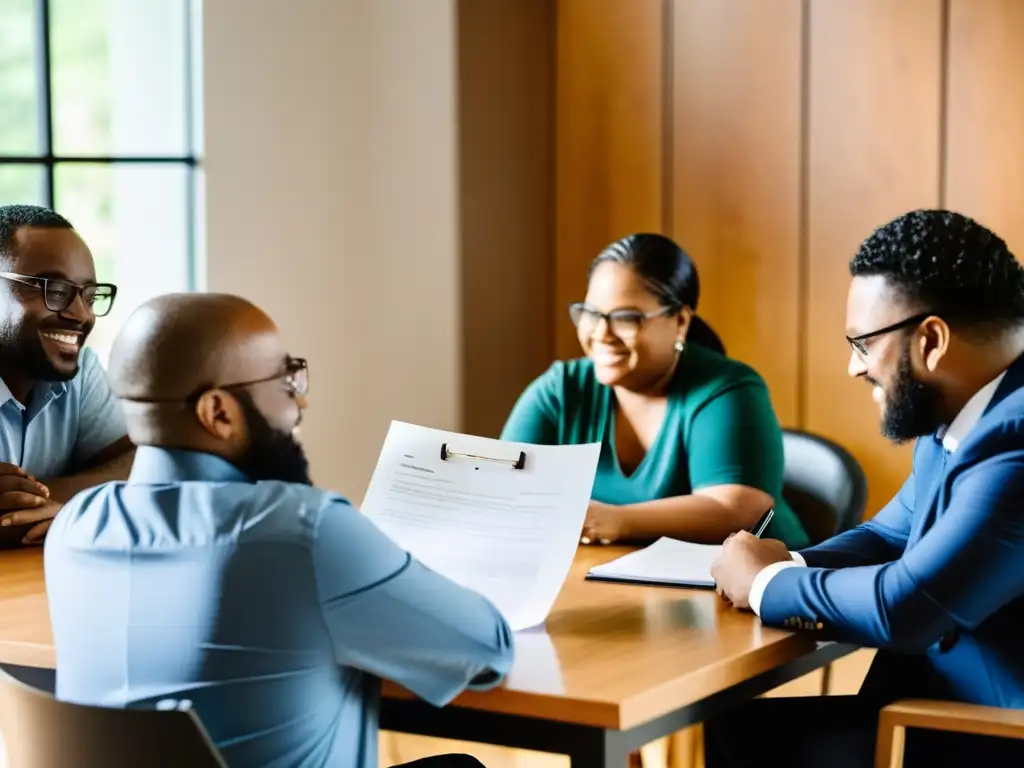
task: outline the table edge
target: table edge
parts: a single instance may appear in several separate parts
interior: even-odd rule
[[[576,725],[621,730],[628,730],[669,714],[682,710],[743,683],[816,654],[823,645],[810,636],[793,633],[743,656],[745,673],[736,673],[737,659],[727,659],[716,662],[617,702],[598,698],[576,698],[558,695],[510,690],[501,687],[487,691],[465,691],[447,706],[499,714],[543,719]],[[410,700],[418,697],[393,682],[384,681],[381,694],[384,699]],[[844,645],[842,655],[850,654],[856,647]]]

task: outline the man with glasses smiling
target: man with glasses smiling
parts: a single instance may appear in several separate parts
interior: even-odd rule
[[[127,477],[134,449],[127,436],[120,407],[112,395],[96,355],[83,347],[96,321],[110,311],[117,292],[114,285],[96,282],[95,265],[88,247],[66,219],[45,208],[22,205],[0,206],[0,545],[40,543],[61,504],[82,489],[104,481]]]
[[[880,409],[882,433],[896,443],[916,439],[912,473],[899,493],[872,520],[819,545],[791,554],[782,543],[739,533],[727,540],[712,570],[719,592],[738,608],[751,608],[766,624],[810,632],[822,640],[836,640],[879,649],[859,695],[757,700],[706,725],[707,768],[765,765],[871,767],[879,708],[904,698],[940,699],[1024,710],[1024,429],[1024,269],[998,236],[969,218],[949,211],[919,210],[900,217],[873,232],[853,258],[846,319],[850,374],[867,382]],[[912,729],[906,734],[906,768],[978,765],[1024,765],[1024,742]],[[779,723],[794,724],[779,738]]]

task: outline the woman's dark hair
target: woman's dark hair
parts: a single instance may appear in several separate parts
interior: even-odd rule
[[[630,235],[611,244],[594,259],[589,268],[588,279],[592,276],[597,267],[606,262],[620,264],[631,268],[663,306],[678,309],[687,307],[694,312],[687,335],[688,341],[725,355],[724,345],[713,329],[696,314],[700,290],[699,280],[696,267],[689,255],[671,239],[660,234],[640,233]]]

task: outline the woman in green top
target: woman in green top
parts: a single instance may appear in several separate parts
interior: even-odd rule
[[[591,265],[586,300],[569,308],[586,358],[555,363],[521,395],[502,432],[502,439],[535,444],[601,443],[602,449],[582,541],[652,540],[661,536],[717,544],[734,532],[752,527],[772,505],[776,514],[763,536],[780,539],[793,549],[810,543],[800,521],[782,498],[783,452],[781,431],[763,379],[748,366],[726,357],[713,331],[694,315],[700,294],[696,268],[687,254],[668,237],[638,233],[610,245]]]

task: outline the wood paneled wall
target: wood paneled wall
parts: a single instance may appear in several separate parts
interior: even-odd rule
[[[911,450],[892,446],[879,435],[877,409],[865,384],[848,378],[849,349],[843,337],[849,260],[872,229],[913,208],[942,206],[962,211],[998,231],[1019,254],[1024,254],[1024,111],[1024,3],[1019,0],[557,0],[555,351],[561,357],[579,354],[564,307],[584,294],[586,265],[606,243],[632,232],[655,229],[670,234],[696,259],[703,283],[699,312],[722,335],[730,354],[753,365],[767,380],[781,422],[829,436],[848,447],[866,468],[870,483],[869,515],[891,498],[907,474]]]
[[[670,4],[672,34],[671,97],[671,216],[665,228],[697,261],[702,289],[698,310],[724,338],[728,353],[742,360],[754,361],[771,388],[779,419],[788,424],[799,421],[800,297],[802,0],[696,0]]]
[[[662,231],[664,227],[666,162],[664,106],[665,10],[664,0],[557,0],[555,188],[556,269],[555,274],[556,354],[561,358],[578,355],[579,346],[567,316],[567,306],[585,293],[587,264],[606,245],[629,231]]]
[[[554,195],[554,98],[555,4],[550,0],[461,0],[456,5],[458,80],[459,211],[462,342],[462,429],[470,433],[497,437],[522,387],[551,363],[554,345],[552,316],[548,313],[552,302]]]
[[[844,340],[845,300],[850,280],[847,263],[863,239],[876,227],[908,209],[940,206],[940,160],[943,0],[831,0],[809,3],[806,160],[807,203],[805,224],[807,234],[806,293],[803,297],[807,327],[801,385],[805,404],[799,426],[836,439],[853,452],[868,472],[870,491],[868,514],[876,512],[901,486],[909,469],[911,446],[896,450],[879,435],[878,412],[867,385],[846,375],[850,351]]]
[[[945,118],[947,151],[943,193],[947,206],[969,212],[973,212],[1005,239],[1019,258],[1024,257],[1024,218],[1021,214],[1024,189],[1024,49],[1021,42],[1024,34],[1024,4],[1018,0],[950,0],[949,8]]]

